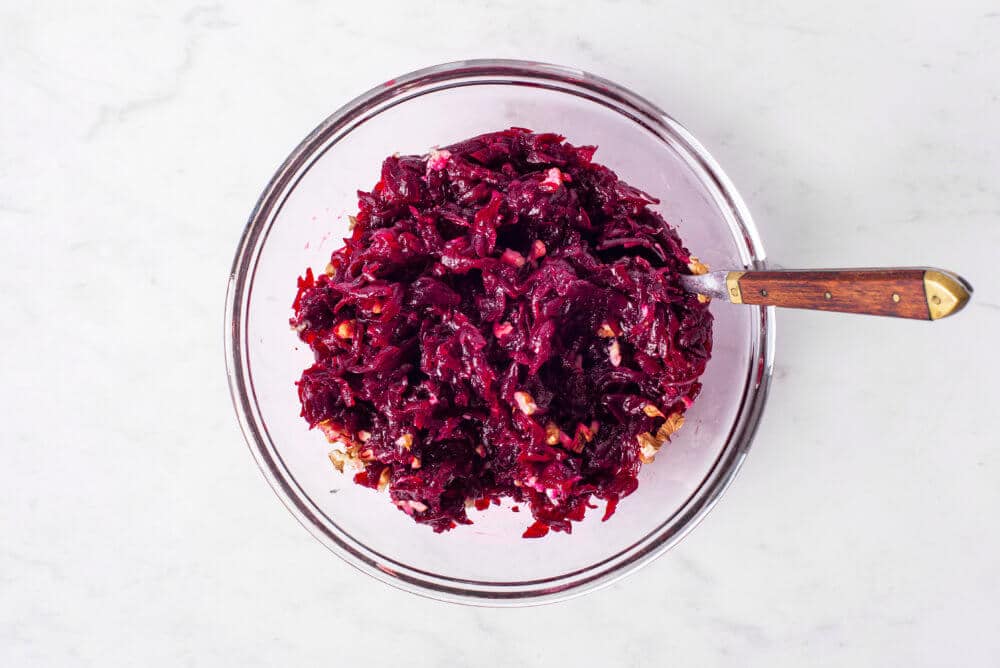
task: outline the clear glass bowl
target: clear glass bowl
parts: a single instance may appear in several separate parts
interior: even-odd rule
[[[659,209],[694,253],[714,268],[764,267],[764,254],[755,227],[738,194],[707,152],[689,133],[650,102],[613,83],[578,70],[522,61],[480,60],[434,66],[393,79],[355,99],[329,117],[294,150],[269,183],[253,211],[236,254],[228,287],[226,319],[226,357],[233,400],[246,440],[263,473],[288,509],[318,540],[351,565],[391,585],[440,600],[487,605],[526,605],[563,599],[604,586],[654,559],[678,541],[705,515],[733,479],[749,447],[765,401],[773,357],[773,311],[714,303],[714,353],[703,378],[704,390],[687,415],[686,425],[641,473],[639,489],[620,503],[616,515],[604,523],[595,512],[569,535],[553,533],[538,541],[520,538],[531,516],[495,507],[484,512],[469,511],[474,523],[440,535],[416,524],[380,494],[358,486],[330,466],[326,440],[302,421],[294,382],[312,359],[308,348],[300,344],[288,325],[296,278],[309,266],[320,272],[347,232],[347,216],[357,210],[356,189],[370,187],[376,181],[382,159],[393,152],[417,153],[474,135],[513,126],[563,133],[574,144],[598,144],[596,160],[614,169],[624,180],[662,199]]]

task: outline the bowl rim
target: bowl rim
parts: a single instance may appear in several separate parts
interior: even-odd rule
[[[746,269],[766,268],[766,256],[751,216],[735,187],[703,146],[687,130],[650,101],[609,80],[577,69],[539,62],[503,59],[478,59],[445,63],[417,70],[389,80],[348,102],[321,122],[286,158],[260,195],[244,229],[234,257],[227,286],[224,328],[225,358],[231,398],[244,438],[262,473],[286,508],[315,538],[349,564],[383,582],[412,593],[442,601],[498,607],[535,605],[565,600],[609,585],[647,564],[678,543],[704,518],[736,477],[757,430],[770,385],[774,354],[774,308],[752,307],[751,354],[740,408],[724,447],[709,472],[685,503],[656,529],[617,554],[585,568],[541,580],[504,583],[471,581],[433,574],[392,561],[316,516],[321,512],[285,470],[253,395],[253,380],[248,357],[246,317],[257,261],[277,212],[298,181],[316,159],[359,124],[408,99],[459,85],[539,85],[606,105],[680,148],[680,153],[716,197],[740,249]]]

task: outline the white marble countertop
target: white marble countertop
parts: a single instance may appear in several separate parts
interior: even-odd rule
[[[723,10],[721,3],[565,2],[302,3],[8,2],[0,11],[0,406],[0,666],[392,665],[795,666],[989,666],[1000,656],[1000,397],[995,380],[1000,370],[1000,5],[983,1],[916,10],[913,3],[763,3],[753,9]],[[222,364],[222,308],[227,271],[246,216],[274,168],[310,129],[348,98],[396,74],[436,62],[486,56],[531,58],[579,66],[623,83],[659,103],[703,140],[745,195],[772,259],[786,266],[934,264],[962,271],[978,288],[973,304],[956,319],[933,324],[791,312],[780,313],[775,382],[763,424],[742,475],[712,514],[676,550],[619,584],[568,603],[522,610],[473,609],[425,601],[368,579],[332,556],[291,519],[258,473],[234,421]]]

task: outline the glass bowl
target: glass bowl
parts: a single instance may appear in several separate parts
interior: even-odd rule
[[[764,252],[744,203],[705,149],[681,126],[648,101],[607,80],[574,69],[522,61],[480,60],[437,65],[388,81],[340,108],[303,140],[274,175],[252,213],[236,254],[228,286],[225,343],[230,388],[241,427],[261,470],[287,508],[320,542],[357,569],[402,589],[441,600],[486,605],[526,605],[568,598],[610,583],[655,558],[677,542],[707,513],[736,475],[758,424],[771,374],[773,353],[773,310],[714,303],[714,353],[703,378],[704,390],[688,413],[685,426],[641,472],[639,490],[622,500],[611,520],[601,523],[598,510],[567,534],[553,533],[538,541],[521,538],[531,515],[495,507],[483,512],[469,509],[473,523],[440,535],[412,521],[383,495],[359,486],[330,466],[326,439],[302,420],[294,382],[312,360],[310,350],[299,342],[288,325],[297,277],[308,267],[321,272],[347,232],[348,215],[357,211],[356,190],[370,188],[378,176],[382,159],[395,152],[423,154],[433,146],[512,126],[562,133],[573,144],[597,144],[596,160],[612,168],[626,181],[662,199],[659,210],[678,230],[689,250],[715,268],[764,268]]]

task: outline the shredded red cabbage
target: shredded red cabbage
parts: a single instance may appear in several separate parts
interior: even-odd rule
[[[334,466],[357,465],[356,483],[374,488],[386,488],[397,507],[438,532],[468,523],[467,506],[483,509],[507,496],[528,507],[535,520],[523,535],[537,538],[552,530],[569,532],[598,498],[606,501],[604,520],[613,513],[619,499],[636,490],[638,470],[683,422],[683,413],[702,388],[698,380],[710,356],[712,319],[707,304],[680,288],[677,276],[705,269],[683,246],[676,232],[649,205],[659,201],[617,178],[612,170],[591,161],[596,148],[571,146],[560,136],[515,128],[472,138],[422,156],[393,156],[384,160],[380,179],[371,192],[361,192],[352,235],[317,279],[309,269],[300,280],[291,323],[316,356],[297,384],[304,418],[338,446],[331,454]]]

